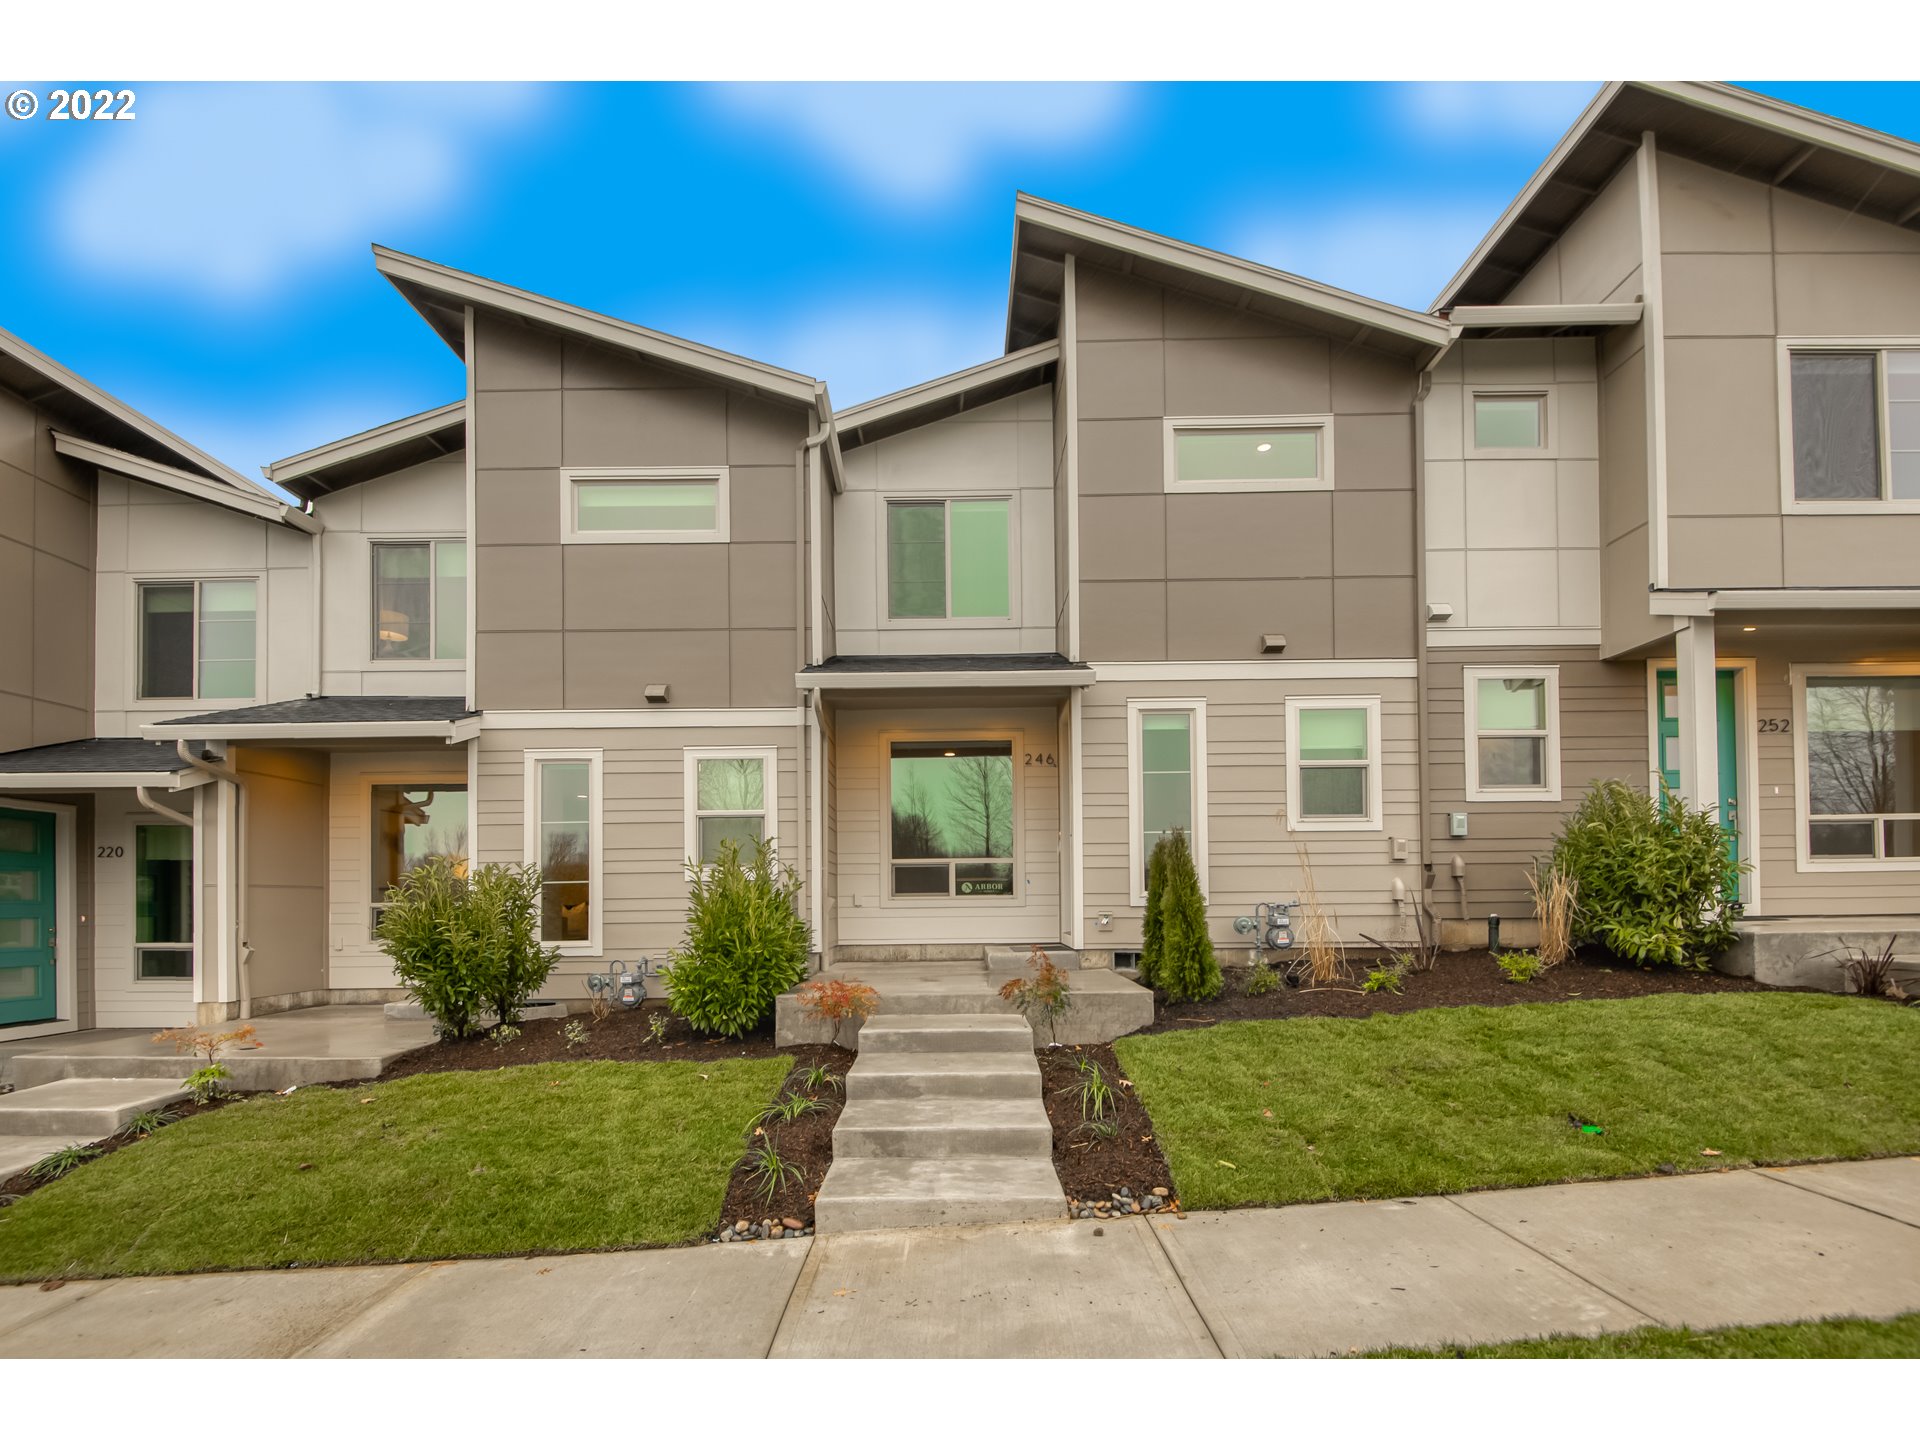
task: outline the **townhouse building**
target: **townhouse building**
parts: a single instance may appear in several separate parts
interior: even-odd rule
[[[1003,356],[841,411],[821,381],[382,248],[374,266],[465,365],[466,393],[449,404],[266,466],[288,505],[9,335],[0,356],[0,1035],[154,1025],[398,995],[372,932],[386,887],[427,854],[539,864],[557,999],[609,964],[658,966],[682,935],[687,871],[728,841],[768,837],[798,873],[819,959],[965,960],[1035,942],[1122,966],[1139,947],[1146,854],[1173,827],[1192,835],[1217,945],[1244,956],[1234,919],[1312,884],[1344,938],[1405,942],[1423,897],[1458,944],[1530,914],[1524,875],[1592,781],[1614,777],[1714,805],[1747,871],[1741,964],[1774,978],[1839,983],[1803,957],[1837,933],[1920,930],[1920,147],[1722,85],[1607,85],[1427,312],[1404,309],[1024,195],[1016,203]]]

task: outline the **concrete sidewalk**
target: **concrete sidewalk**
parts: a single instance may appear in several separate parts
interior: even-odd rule
[[[1852,1315],[1882,1318],[1920,1308],[1920,1157],[1189,1216],[855,1233],[798,1241],[575,1256],[103,1281],[0,1288],[0,1357],[230,1356],[1227,1357],[1329,1355],[1383,1347],[1502,1341],[1557,1332],[1593,1334],[1654,1323],[1703,1327]]]

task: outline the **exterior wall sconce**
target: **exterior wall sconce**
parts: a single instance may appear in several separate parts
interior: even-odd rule
[[[1285,650],[1287,641],[1285,634],[1268,634],[1262,636],[1262,652],[1268,654],[1278,654]]]
[[[664,684],[650,684],[645,687],[644,698],[648,704],[668,704],[669,686]]]

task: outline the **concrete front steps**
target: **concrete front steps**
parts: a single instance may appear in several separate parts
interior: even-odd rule
[[[176,1080],[124,1078],[62,1078],[0,1096],[0,1135],[75,1136],[105,1137],[113,1135],[137,1114],[164,1109],[189,1097]]]
[[[1065,1217],[1065,1197],[1051,1162],[1052,1131],[1042,1100],[1040,1073],[1029,1026],[1016,1014],[880,1014],[866,1021],[859,1057],[846,1078],[847,1101],[834,1131],[834,1160],[815,1202],[818,1233],[910,1226],[1001,1223]]]
[[[1025,971],[1025,951],[969,961],[905,962],[830,965],[812,978],[823,981],[846,980],[869,985],[877,994],[877,1015],[960,1016],[1003,1018],[1016,1014],[998,992],[1004,983]],[[1067,1044],[1104,1043],[1152,1024],[1154,1017],[1154,994],[1128,977],[1104,968],[1077,969],[1075,952],[1058,950],[1047,952],[1061,968],[1070,970],[1071,1008],[1054,1030],[1039,1020],[1024,1047],[1031,1050],[1054,1040]],[[849,1021],[839,1028],[805,1014],[794,991],[776,999],[776,1043],[781,1046],[836,1043],[862,1050],[869,1022]],[[989,969],[996,958],[1003,968]]]

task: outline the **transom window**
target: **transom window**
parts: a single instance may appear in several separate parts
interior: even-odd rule
[[[134,829],[135,892],[135,978],[139,981],[184,981],[193,978],[192,827],[169,824],[140,824]]]
[[[725,843],[735,844],[743,861],[751,861],[755,843],[774,834],[769,818],[775,813],[774,779],[776,770],[776,752],[771,749],[734,752],[690,749],[686,752],[687,782],[686,851],[691,862],[703,866],[716,862]]]
[[[1899,675],[1811,676],[1805,680],[1804,721],[1808,855],[1813,861],[1908,862],[1920,861],[1920,674]]]
[[[400,542],[376,542],[371,548],[373,587],[373,658],[377,660],[460,659],[465,653],[466,609],[466,546],[463,540],[425,540]]]
[[[1521,669],[1498,667],[1464,667],[1463,674],[1466,744],[1466,794],[1471,800],[1558,800],[1560,792],[1558,722],[1557,668]]]
[[[1291,830],[1382,829],[1379,757],[1380,702],[1377,698],[1303,697],[1288,700],[1286,716],[1288,764],[1288,825]]]
[[[1547,398],[1544,392],[1530,393],[1476,393],[1473,397],[1473,436],[1475,450],[1539,450],[1545,447],[1547,439]]]
[[[183,582],[144,583],[138,586],[139,628],[139,694],[142,699],[252,699],[256,693],[256,583],[252,578]]]
[[[1011,617],[1011,501],[1006,497],[887,501],[888,616],[893,619],[1007,619]]]
[[[1006,898],[1014,895],[1015,786],[1012,741],[1006,740],[892,741],[889,756],[891,894],[897,898],[953,897],[965,899]]]
[[[1134,700],[1128,702],[1129,841],[1128,854],[1133,904],[1144,904],[1148,865],[1155,847],[1176,829],[1187,833],[1204,894],[1208,885],[1205,704],[1198,700]]]
[[[571,543],[683,543],[726,542],[729,532],[729,473],[726,466],[658,469],[575,469],[564,472],[563,539]]]
[[[1315,490],[1332,488],[1331,416],[1171,417],[1166,421],[1165,487],[1167,492],[1213,492]]]
[[[1795,503],[1816,506],[1852,503],[1920,502],[1920,348],[1794,348],[1788,353],[1791,495]]]
[[[371,789],[372,876],[372,925],[377,928],[386,907],[388,892],[403,882],[410,871],[434,857],[453,857],[464,873],[469,833],[469,797],[465,783],[423,785],[375,784]]]

